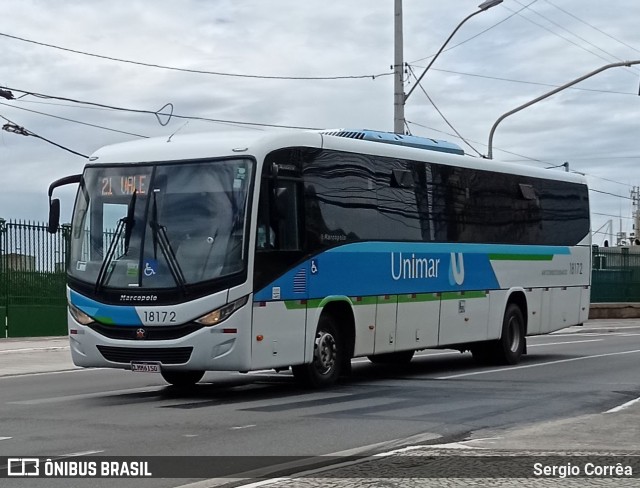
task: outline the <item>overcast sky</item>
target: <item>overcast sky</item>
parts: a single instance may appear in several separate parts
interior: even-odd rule
[[[393,104],[394,0],[59,0],[0,0],[0,87],[11,87],[16,98],[24,94],[18,90],[153,112],[172,102],[176,114],[234,121],[318,128],[364,128],[393,131]],[[470,19],[458,32],[420,84],[457,131],[484,155],[489,131],[496,118],[508,110],[602,66],[623,60],[640,60],[640,3],[636,0],[508,0]],[[543,168],[569,162],[571,170],[587,174],[591,189],[592,228],[595,232],[611,220],[614,232],[631,230],[632,203],[629,192],[640,183],[640,66],[610,69],[504,120],[495,134],[494,158]],[[172,118],[164,128],[153,115],[117,111],[29,95],[16,100],[0,99],[0,115],[32,132],[82,154],[89,154],[106,144],[171,133],[236,130],[237,125]],[[54,179],[81,171],[86,160],[36,138],[0,131],[0,218],[45,220],[47,209],[47,187]],[[404,57],[418,76],[461,19],[478,9],[479,0],[404,0]],[[406,115],[412,134],[457,142],[470,154],[477,154],[461,142],[418,87],[407,100]],[[374,75],[366,78],[323,80],[291,80],[222,76],[174,71],[109,60],[31,43],[26,40],[108,57],[200,71],[279,77],[336,77]],[[69,220],[73,192],[58,192],[63,200],[63,220]],[[49,117],[43,113],[113,129],[107,130]],[[596,234],[593,242],[601,243],[604,235]]]

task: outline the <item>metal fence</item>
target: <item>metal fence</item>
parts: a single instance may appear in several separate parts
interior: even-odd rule
[[[0,218],[0,327],[5,328],[0,333],[0,337],[24,337],[58,335],[67,334],[66,315],[65,273],[68,248],[69,226],[63,226],[55,235],[49,234],[45,224],[27,221],[6,221]]]
[[[593,303],[612,302],[640,302],[640,246],[607,248],[593,247],[593,260],[591,300]]]

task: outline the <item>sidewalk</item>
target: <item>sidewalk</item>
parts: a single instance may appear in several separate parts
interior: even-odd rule
[[[36,373],[41,373],[76,369],[71,360],[68,336],[60,337],[18,338],[10,338],[0,339],[0,377]]]

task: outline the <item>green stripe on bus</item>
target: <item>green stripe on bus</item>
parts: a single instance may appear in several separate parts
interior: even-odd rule
[[[554,255],[540,254],[489,254],[489,260],[515,261],[549,261],[553,259]]]
[[[435,293],[428,293],[426,294],[407,294],[398,296],[398,303],[413,303],[420,302],[437,301],[441,298]]]
[[[443,300],[486,298],[488,292],[484,291],[465,291],[463,292],[444,292],[440,294],[436,293],[389,295],[387,299],[382,296],[362,296],[359,300],[355,297],[349,297],[352,306],[373,305],[386,302],[390,303],[395,302],[397,297],[397,303],[413,303]],[[325,299],[295,300],[288,300],[284,301],[285,307],[289,310],[311,309],[318,308],[327,303],[333,301],[346,301],[342,299],[330,300]]]
[[[469,299],[478,298],[486,298],[488,292],[484,291],[468,291],[464,292],[445,292],[441,294],[441,299],[444,300]]]

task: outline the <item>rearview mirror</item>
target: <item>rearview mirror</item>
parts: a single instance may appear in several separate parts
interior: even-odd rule
[[[54,234],[56,233],[59,227],[60,213],[60,199],[54,199],[50,201],[49,215],[48,230],[49,233]]]

